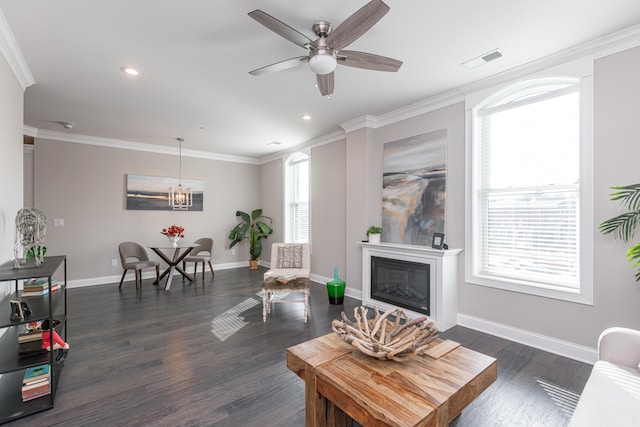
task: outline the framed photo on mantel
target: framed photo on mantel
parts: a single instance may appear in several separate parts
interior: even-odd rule
[[[432,246],[432,248],[437,249],[443,249],[444,247],[444,241],[445,235],[441,233],[433,233]]]

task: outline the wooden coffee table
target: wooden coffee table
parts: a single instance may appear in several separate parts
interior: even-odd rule
[[[287,367],[305,381],[306,415],[306,427],[337,426],[350,426],[353,420],[365,426],[410,426],[445,427],[462,412],[461,411],[497,378],[497,366],[496,359],[463,347],[451,341],[435,340],[427,352],[434,356],[420,355],[406,362],[383,361],[364,355],[346,343],[336,334],[332,333],[287,349]]]

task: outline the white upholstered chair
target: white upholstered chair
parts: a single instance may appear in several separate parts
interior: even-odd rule
[[[271,249],[271,261],[270,268],[264,275],[264,280],[262,286],[263,308],[263,322],[266,322],[267,314],[271,312],[271,305],[275,302],[300,302],[304,303],[304,322],[307,323],[308,315],[310,284],[309,278],[310,270],[310,249],[308,243],[273,243]],[[275,294],[284,292],[289,293],[303,293],[302,299],[278,298],[274,298]],[[294,274],[296,278],[285,283],[278,281],[277,277]]]
[[[310,248],[308,243],[273,243],[271,247],[271,258],[270,269],[264,273],[264,279],[271,277],[276,277],[290,274],[294,274],[298,277],[309,277],[310,271]],[[295,264],[297,260],[292,256],[292,252],[295,253],[294,247],[301,247],[301,258],[299,264]]]

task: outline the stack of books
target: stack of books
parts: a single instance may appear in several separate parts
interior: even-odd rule
[[[26,402],[33,399],[51,394],[51,374],[50,370],[51,366],[48,364],[32,367],[27,369],[23,378],[22,393],[22,400]]]
[[[286,274],[277,277],[277,281],[284,284],[288,283],[293,280],[296,279],[296,274]]]
[[[43,330],[41,326],[41,321],[37,322],[31,322],[21,325],[21,326],[18,332],[18,343],[24,343],[41,340]]]
[[[22,297],[33,296],[40,296],[45,295],[49,293],[49,286],[48,279],[31,279],[25,282],[23,286],[23,290],[21,294]],[[58,281],[55,279],[53,279],[51,285],[51,292],[57,291],[59,287]]]

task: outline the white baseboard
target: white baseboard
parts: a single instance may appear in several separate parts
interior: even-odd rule
[[[486,333],[559,355],[590,364],[594,364],[597,359],[597,349],[588,347],[546,336],[479,318],[462,314],[458,314],[458,325]]]
[[[69,280],[67,284],[69,289],[115,283],[119,283],[122,276],[122,271],[118,275],[106,276],[73,280]],[[249,263],[247,260],[243,262],[239,262],[220,264],[213,264],[214,271],[219,270],[231,269],[236,268],[249,267]],[[142,275],[143,279],[151,279],[155,278],[155,271],[152,269],[144,270]],[[133,271],[128,271],[124,281],[129,281],[136,280]],[[191,273],[195,273],[195,264],[187,266],[187,272]]]

